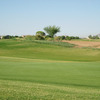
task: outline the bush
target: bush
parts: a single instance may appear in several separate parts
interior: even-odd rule
[[[65,40],[66,37],[65,36],[61,36],[61,39],[64,40]]]
[[[47,35],[46,34],[45,39],[48,38],[53,38],[49,35]]]
[[[3,39],[14,39],[19,37],[20,36],[16,36],[6,35],[7,36],[3,36]]]
[[[63,39],[59,36],[58,36],[53,39],[58,41]]]
[[[77,39],[81,39],[77,36],[66,36],[66,38],[64,39],[68,40]]]
[[[27,35],[26,37],[25,35],[25,40],[31,40],[29,41],[35,40],[35,36]]]
[[[48,41],[53,41],[53,38],[47,37],[49,38],[44,39]]]
[[[2,37],[4,38],[2,39],[9,39],[14,38],[14,36],[7,35]]]
[[[42,31],[38,31],[37,30],[36,35],[45,36],[45,33]]]
[[[44,37],[40,35],[36,35],[35,38],[37,40],[44,40]]]
[[[80,39],[77,35],[75,38],[76,39]]]
[[[66,40],[71,40],[71,37],[70,36],[66,36]]]
[[[46,35],[45,37],[45,41],[46,40],[50,41],[54,39],[49,35]]]
[[[91,36],[93,35],[89,35],[88,38],[91,39],[99,39],[99,36],[97,35]]]
[[[99,39],[99,38],[96,34],[94,37],[93,35],[93,39]]]

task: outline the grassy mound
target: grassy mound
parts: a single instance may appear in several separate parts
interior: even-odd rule
[[[72,48],[72,45],[71,46],[71,48],[68,48],[69,47],[70,44],[68,43],[62,43],[58,42],[58,44],[56,43],[57,42],[49,42],[51,43],[44,41],[21,41],[7,40],[4,40],[0,41],[0,56],[15,57],[25,58],[38,59],[50,60],[67,61],[100,61],[99,58],[100,60],[100,49],[95,49],[83,48],[85,49],[81,48],[80,49],[78,48]],[[66,44],[67,45],[69,46],[66,48],[66,46],[62,46],[65,45]],[[63,45],[58,45],[59,43],[60,44],[64,44]]]

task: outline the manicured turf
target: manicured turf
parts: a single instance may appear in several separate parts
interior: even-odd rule
[[[0,41],[0,100],[100,100],[100,61],[99,63],[100,57],[100,50],[98,49],[91,49],[75,48],[73,47],[69,48],[62,45],[45,44],[37,42],[30,42],[32,41],[27,42],[11,40],[4,40]]]
[[[6,40],[1,40],[0,43],[0,56],[17,57],[24,58],[41,59],[48,60],[46,59],[51,60],[68,61],[100,61],[100,49],[94,49],[82,48],[84,49],[80,48],[72,48],[72,44],[70,49],[69,47],[68,49],[69,45],[68,43],[68,48],[66,45],[66,47],[62,45],[62,46],[55,45],[55,43],[53,46],[53,43],[49,44],[43,43],[45,44],[39,42],[29,41],[22,41]]]

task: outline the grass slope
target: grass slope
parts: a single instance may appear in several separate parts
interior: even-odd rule
[[[69,48],[68,49],[69,45],[70,44],[68,44],[67,43],[66,47],[62,45],[59,46],[52,43],[47,44],[42,42],[43,43],[38,42],[30,41],[21,41],[7,40],[4,40],[0,41],[0,56],[16,57],[25,58],[39,59],[50,60],[68,61],[100,61],[100,49],[93,49],[83,48],[85,49],[79,48],[81,49],[77,48]],[[65,42],[64,44],[66,44]],[[72,47],[72,45],[70,46]],[[68,46],[67,48],[67,46],[68,45]]]
[[[75,48],[68,48],[62,45],[48,44],[38,42],[34,42],[28,41],[28,42],[9,40],[3,40],[1,41],[0,42],[0,100],[100,100],[100,61],[99,63],[100,55],[100,50],[98,49],[88,49],[79,48],[81,49]]]

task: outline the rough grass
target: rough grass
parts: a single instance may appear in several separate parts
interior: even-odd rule
[[[7,81],[3,80],[0,80],[0,100],[100,100],[100,93],[99,89],[89,88],[76,87],[64,86],[51,85],[36,83],[27,82],[13,81],[5,80]]]
[[[33,42],[43,44],[52,45],[59,46],[66,47],[70,48],[76,46],[73,44],[67,43],[59,41],[58,42],[54,41],[38,41],[34,40]]]
[[[59,45],[50,44],[34,42],[32,41],[25,41],[5,40],[1,40],[0,43],[0,100],[100,100],[100,50],[98,49],[79,48],[66,48],[65,46]]]

